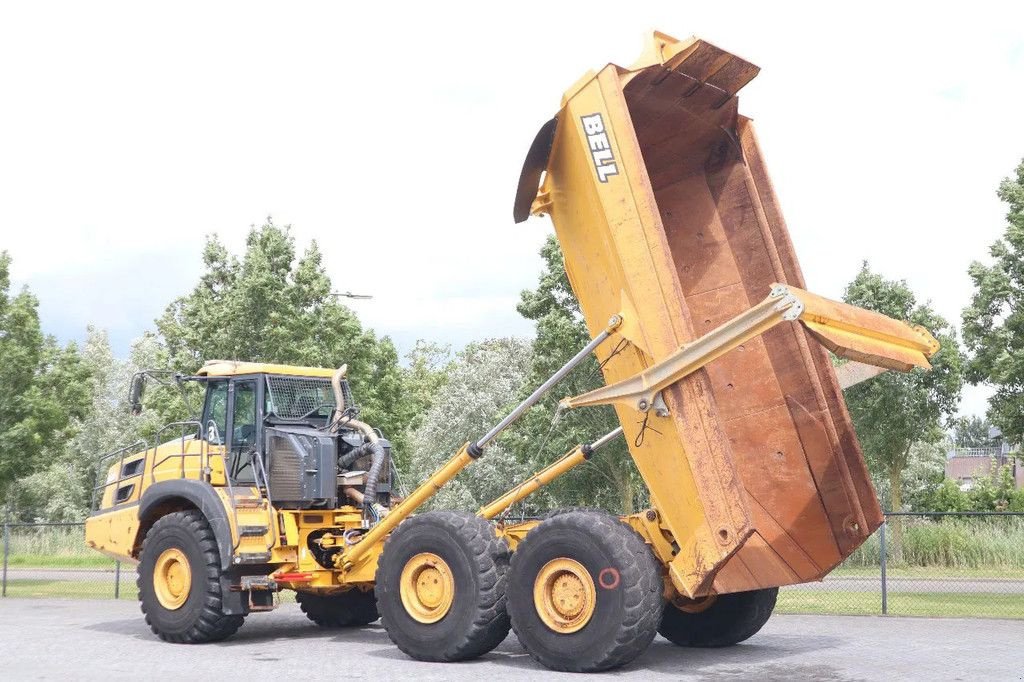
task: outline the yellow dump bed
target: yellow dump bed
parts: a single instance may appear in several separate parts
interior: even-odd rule
[[[516,208],[518,221],[528,212],[550,215],[565,257],[566,270],[593,335],[603,330],[611,315],[622,314],[621,334],[630,344],[604,366],[606,384],[627,379],[763,300],[775,282],[804,289],[804,280],[750,120],[738,114],[736,93],[759,72],[757,67],[698,38],[681,41],[656,33],[642,60],[627,69],[614,65],[589,73],[566,93],[556,118],[541,131],[527,160]],[[845,558],[881,524],[882,517],[825,343],[858,360],[857,342],[842,344],[842,323],[816,329],[813,318],[782,324],[749,341],[663,391],[667,416],[616,405],[632,454],[650,490],[653,506],[679,549],[668,569],[678,591],[690,597],[796,583],[820,578]],[[877,315],[864,325],[885,327],[890,321]],[[895,337],[915,333],[896,322]],[[603,360],[612,349],[604,347],[597,353]],[[858,314],[844,309],[834,317]]]

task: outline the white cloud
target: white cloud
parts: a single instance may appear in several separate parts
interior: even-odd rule
[[[837,296],[864,258],[888,276],[903,277],[955,322],[970,293],[965,268],[998,236],[1004,220],[993,190],[1024,155],[1024,31],[1020,6],[995,7],[889,3],[779,5],[775,3],[541,3],[498,5],[208,4],[7,3],[0,11],[0,183],[4,223],[0,245],[15,257],[15,277],[41,293],[47,326],[65,336],[79,334],[86,320],[117,330],[122,342],[147,327],[169,299],[195,281],[202,237],[214,230],[237,249],[248,227],[268,215],[294,226],[300,241],[319,240],[337,288],[376,295],[357,307],[366,321],[406,345],[419,336],[454,341],[530,330],[513,312],[517,292],[534,283],[540,265],[536,252],[550,226],[541,220],[513,226],[510,204],[522,159],[537,127],[555,111],[561,93],[586,70],[609,62],[631,63],[652,27],[681,36],[696,33],[761,65],[764,71],[741,95],[741,110],[754,117],[809,285],[825,295]],[[969,396],[967,411],[983,410],[983,397]]]

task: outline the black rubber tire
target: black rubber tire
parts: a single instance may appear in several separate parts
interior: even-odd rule
[[[379,616],[376,605],[376,601],[373,591],[366,592],[355,588],[342,593],[333,595],[320,595],[309,592],[296,592],[296,600],[304,614],[312,621],[323,628],[336,628],[366,625],[378,620]]]
[[[196,509],[169,513],[157,520],[146,535],[142,547],[137,580],[140,607],[153,633],[167,642],[192,644],[220,641],[234,634],[244,622],[244,615],[225,615],[222,610],[221,573],[221,561],[215,536],[205,516]],[[166,550],[173,547],[180,550],[189,562],[192,582],[189,595],[180,608],[170,610],[162,606],[156,596],[153,583],[154,568],[158,557]]]
[[[506,609],[505,592],[510,553],[505,542],[496,536],[492,524],[467,512],[433,511],[404,520],[385,542],[378,564],[375,591],[382,622],[389,636],[398,648],[412,658],[423,661],[446,662],[471,659],[489,652],[507,637],[510,625]],[[435,553],[449,565],[455,584],[454,600],[447,614],[435,623],[418,622],[406,610],[400,597],[400,576],[410,557],[423,552]]]
[[[566,511],[544,521],[528,533],[513,554],[509,576],[508,603],[512,626],[522,644],[534,659],[552,670],[575,672],[594,672],[620,667],[632,661],[648,647],[653,639],[664,607],[663,586],[659,564],[639,534],[611,514],[597,511]],[[533,593],[536,576],[549,561],[562,557],[576,560],[588,571],[596,587],[594,614],[583,628],[573,633],[558,633],[544,624],[537,612]]]
[[[676,645],[689,647],[722,647],[735,645],[749,638],[758,632],[770,618],[776,603],[778,591],[776,587],[752,591],[718,595],[713,604],[703,611],[691,613],[680,610],[670,603],[666,605],[658,633]]]

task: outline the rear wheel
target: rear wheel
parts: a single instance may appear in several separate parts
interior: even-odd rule
[[[506,638],[510,624],[505,608],[505,588],[509,557],[507,545],[497,538],[490,523],[469,513],[438,511],[416,516],[406,520],[388,537],[379,560],[376,576],[376,598],[383,625],[394,643],[410,657],[424,661],[457,661],[477,657],[491,650]]]
[[[206,518],[198,510],[188,510],[169,514],[157,520],[147,534],[142,548],[137,581],[141,609],[151,630],[163,640],[178,643],[200,643],[222,640],[233,634],[243,623],[244,616],[224,614],[222,609],[221,564],[215,536]]]
[[[778,591],[778,587],[752,591],[719,595],[688,605],[677,606],[672,603],[667,604],[658,631],[663,637],[680,646],[695,647],[722,647],[737,644],[756,634],[770,618],[776,603]]]
[[[510,570],[508,600],[512,626],[522,644],[537,661],[554,670],[577,672],[601,671],[625,665],[642,653],[652,641],[663,609],[662,582],[658,563],[642,539],[633,529],[607,513],[592,511],[568,511],[551,517],[529,532],[513,554]]]
[[[366,625],[376,621],[379,617],[373,592],[367,592],[354,588],[343,593],[332,595],[320,595],[309,592],[297,592],[296,600],[304,614],[312,621],[323,628],[335,628]]]

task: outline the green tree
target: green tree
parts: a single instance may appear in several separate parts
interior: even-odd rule
[[[447,383],[455,364],[452,358],[450,346],[422,340],[418,340],[413,349],[406,354],[406,365],[401,372],[401,391],[402,395],[400,420],[411,434],[421,427],[438,394]],[[396,452],[396,463],[401,471],[409,472],[409,451]]]
[[[875,476],[887,480],[889,511],[903,510],[903,477],[908,465],[912,446],[916,443],[939,443],[944,436],[942,425],[956,410],[962,386],[962,360],[954,329],[926,303],[920,304],[905,281],[887,280],[864,265],[843,295],[846,302],[885,314],[893,318],[924,326],[937,338],[942,348],[931,358],[932,370],[915,369],[908,373],[888,372],[846,390],[846,400],[870,468]]]
[[[567,277],[561,252],[555,237],[550,235],[540,251],[544,266],[536,289],[522,291],[518,312],[535,323],[536,335],[532,347],[532,362],[528,381],[522,393],[522,398],[545,380],[591,340],[578,304]],[[526,415],[521,426],[509,434],[507,441],[522,461],[529,462],[536,470],[578,444],[590,442],[619,426],[617,415],[611,407],[584,408],[563,413],[558,410],[558,399],[567,395],[577,395],[604,385],[597,360],[590,358],[579,366],[541,402]],[[601,506],[617,512],[630,513],[644,500],[646,490],[623,441],[619,440],[598,452],[588,464],[557,480],[545,492],[556,506]],[[613,348],[603,347],[597,353],[603,359],[613,352]]]
[[[465,442],[480,438],[511,409],[517,395],[523,390],[530,367],[530,351],[528,343],[520,339],[504,338],[469,344],[448,367],[446,381],[432,397],[431,404],[411,438],[410,474],[415,482],[421,481],[454,455]],[[436,507],[474,511],[527,475],[528,470],[505,445],[503,438],[487,447],[486,453],[440,491],[432,503]]]
[[[944,439],[934,443],[920,441],[912,444],[908,453],[906,467],[900,479],[901,489],[901,498],[904,508],[915,511],[933,511],[930,505],[933,493],[942,485],[945,478],[945,463],[950,444],[948,440]],[[880,499],[887,500],[891,499],[890,487],[893,483],[884,472],[881,476],[874,476],[874,482]]]
[[[1002,238],[991,245],[989,252],[993,260],[989,266],[975,261],[967,269],[975,289],[971,302],[962,312],[964,342],[970,358],[966,365],[966,379],[974,384],[985,383],[995,387],[995,394],[990,398],[988,416],[1010,442],[1021,442],[1024,437],[1024,161],[1016,169],[1014,177],[1004,179],[998,190],[998,197],[1008,205],[1006,229]]]
[[[209,359],[232,359],[312,366],[337,366],[346,362],[354,394],[362,412],[361,418],[379,428],[401,449],[406,428],[402,420],[401,374],[396,350],[389,337],[378,339],[372,331],[363,328],[355,314],[332,296],[330,279],[326,272],[321,252],[314,241],[299,257],[290,228],[274,225],[268,217],[267,224],[249,231],[244,255],[240,259],[230,253],[215,236],[209,238],[203,252],[204,271],[195,289],[172,303],[156,324],[173,369],[191,373]]]
[[[27,288],[12,296],[10,292],[10,258],[7,252],[0,252],[0,388],[0,494],[9,497],[10,484],[17,478],[28,475],[45,465],[44,453],[49,449],[60,449],[72,434],[74,421],[86,412],[89,402],[88,384],[89,372],[81,361],[76,345],[71,343],[61,347],[53,337],[44,335],[40,327],[37,301]]]
[[[74,435],[65,443],[53,444],[45,449],[45,467],[17,482],[17,506],[25,518],[57,522],[82,520],[88,512],[92,487],[95,483],[95,467],[99,456],[129,442],[136,423],[130,417],[126,399],[127,387],[130,375],[128,363],[113,357],[106,332],[90,327],[81,352],[82,362],[90,374],[85,386],[91,399],[85,414],[74,422]]]
[[[127,360],[113,356],[105,331],[90,327],[81,352],[82,362],[90,375],[84,385],[91,401],[83,414],[74,420],[68,431],[74,434],[65,441],[56,442],[44,449],[43,468],[17,481],[15,508],[22,519],[57,522],[81,520],[88,512],[93,487],[96,483],[98,461],[102,455],[140,441],[152,443],[160,428],[167,423],[183,419],[200,406],[201,389],[191,384],[191,411],[187,408],[180,390],[170,380],[150,383],[144,398],[145,409],[141,415],[132,415],[127,397],[130,380],[135,372],[154,367],[166,367],[168,363],[166,350],[152,333],[146,333],[133,343]]]
[[[990,475],[977,477],[973,480],[973,484],[967,495],[970,502],[970,508],[974,511],[985,511],[998,512],[1013,511],[1010,506],[1015,500],[1016,488],[1011,465],[1000,465],[996,458],[992,458],[990,465]]]
[[[929,511],[942,512],[961,512],[971,510],[971,502],[965,492],[961,490],[956,481],[947,478],[931,491],[922,505]]]
[[[977,448],[991,445],[992,440],[989,435],[990,426],[987,421],[977,416],[965,416],[956,419],[953,426],[953,440],[956,447],[969,448]]]

